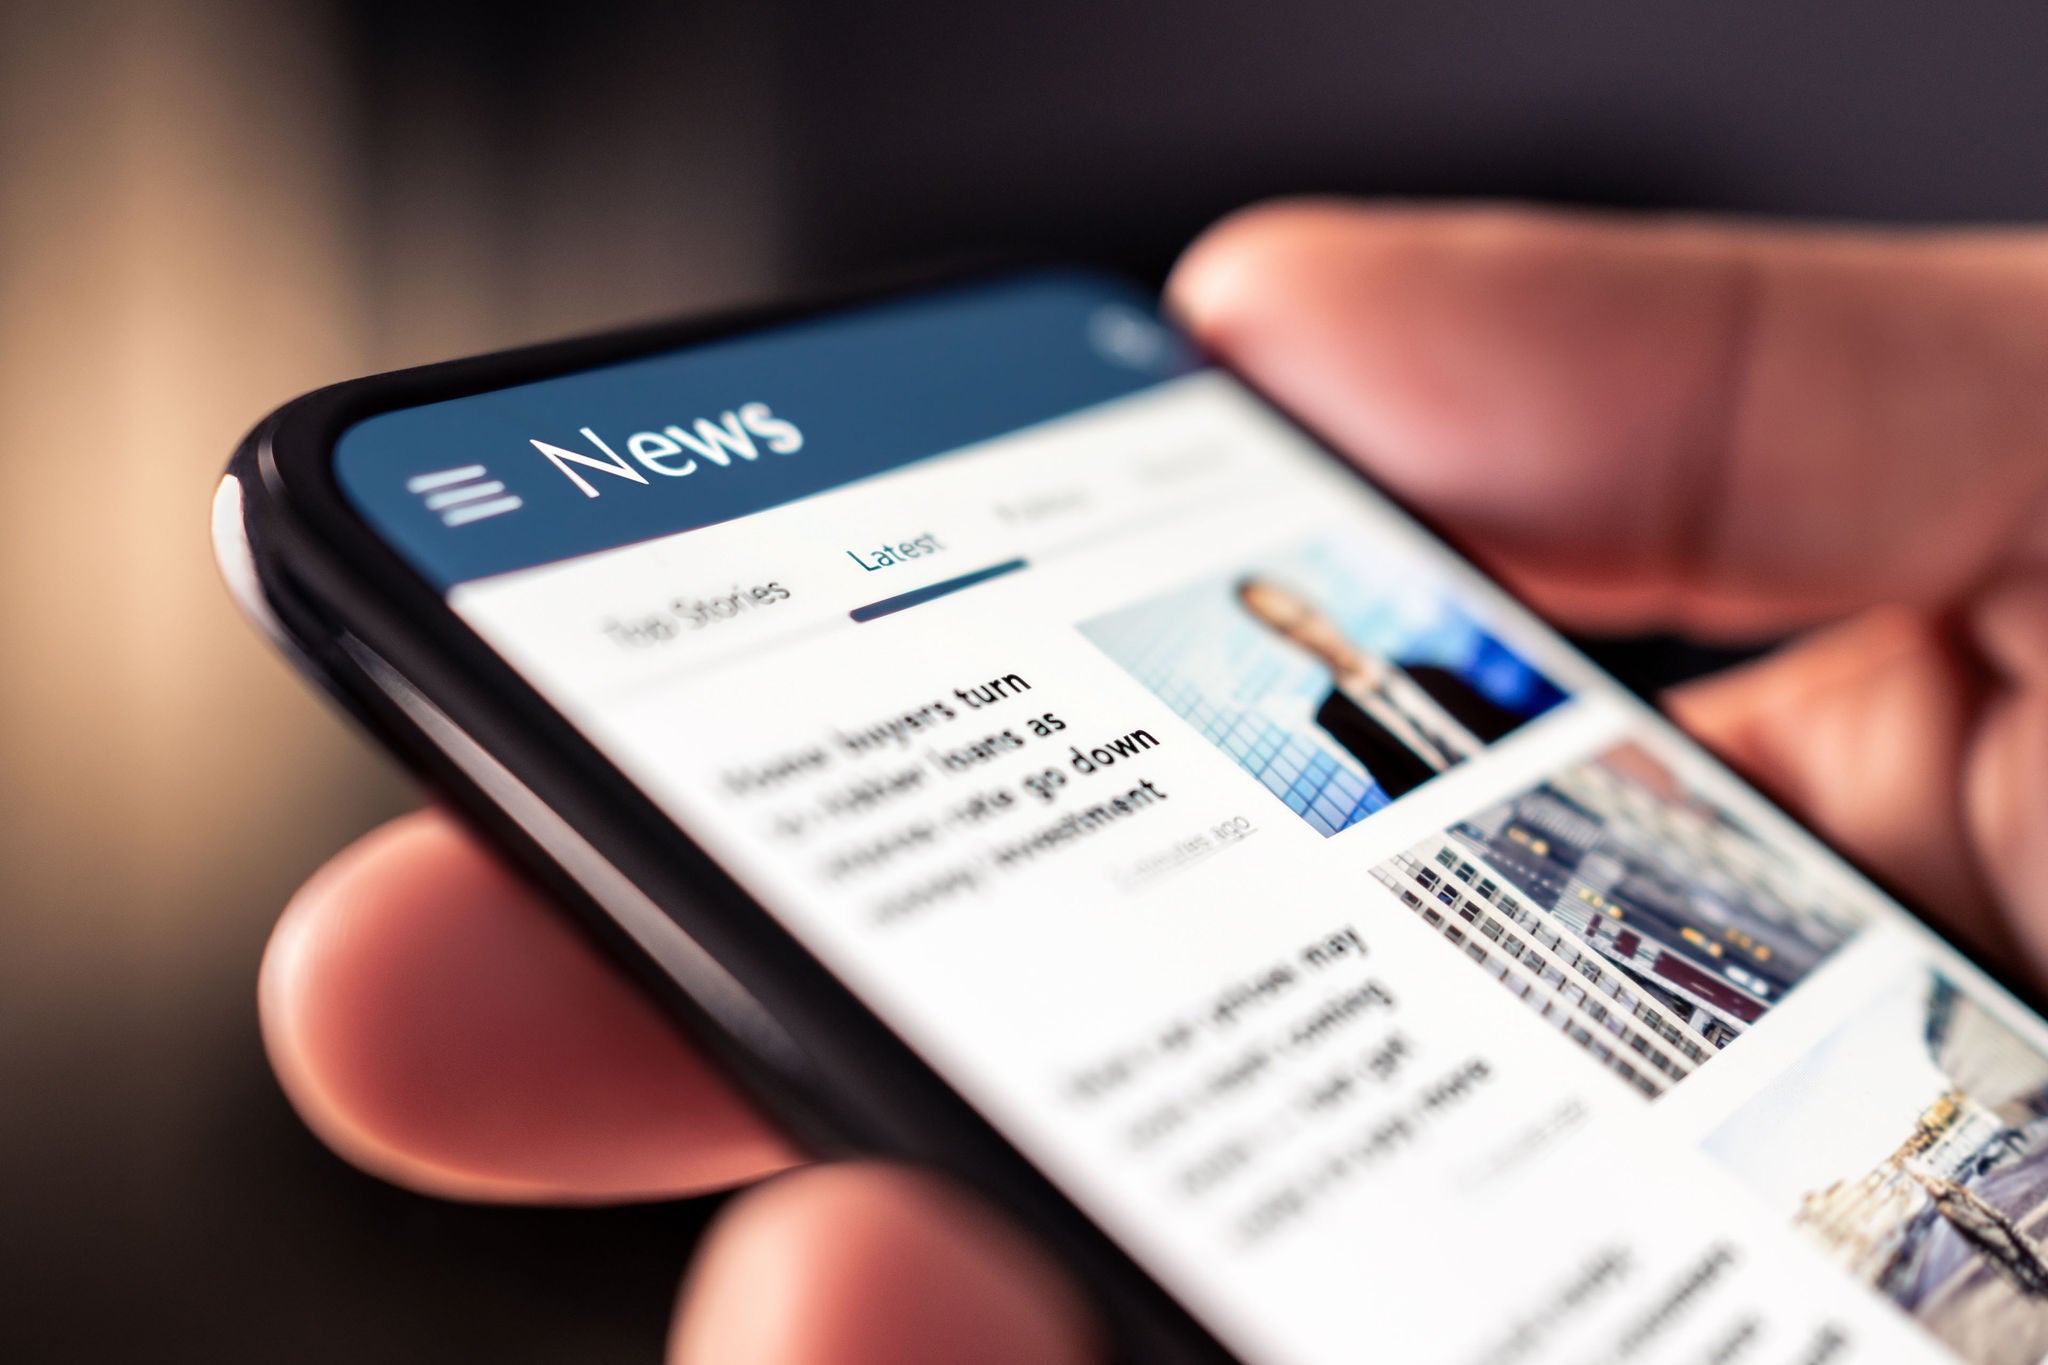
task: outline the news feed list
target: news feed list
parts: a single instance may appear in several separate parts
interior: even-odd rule
[[[2048,1063],[1985,1075],[1972,1056],[2048,1055],[2033,1023],[1867,886],[1522,610],[1221,375],[1205,371],[975,447],[705,528],[456,586],[450,601],[739,881],[1235,1353],[1263,1365],[1323,1365],[1374,1356],[1447,1363],[2015,1359],[2012,1327],[2042,1312],[2025,1283],[2039,1208],[2026,1106],[2048,1091]],[[1790,1160],[1772,1116],[1797,1111],[1802,1132],[1835,1122],[1793,1078],[1823,1055],[1896,1077],[1906,1121],[1812,1140],[1813,1161]],[[1951,1041],[1920,1047],[1936,1014]]]

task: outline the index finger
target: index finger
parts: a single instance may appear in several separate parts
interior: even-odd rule
[[[1169,295],[1208,343],[1400,493],[1465,537],[1551,609],[1592,625],[1671,624],[1715,634],[1778,630],[1880,601],[1940,603],[2035,547],[2048,455],[2048,238],[2021,232],[1833,233],[1506,210],[1419,210],[1299,202],[1248,211],[1212,230],[1181,261]]]
[[[583,1203],[674,1197],[751,1180],[799,1159],[793,1147],[567,919],[445,815],[429,809],[386,825],[337,857],[296,895],[266,949],[259,994],[266,1046],[281,1082],[300,1113],[331,1146],[361,1167],[411,1188],[458,1198]]]

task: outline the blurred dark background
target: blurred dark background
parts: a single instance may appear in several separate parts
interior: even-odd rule
[[[344,375],[743,300],[941,253],[1044,248],[1157,277],[1204,222],[1246,200],[1286,192],[1515,197],[1592,205],[1928,223],[2048,218],[2048,8],[2035,1],[1552,0],[1547,4],[1341,2],[1040,4],[402,0],[0,0],[0,1006],[0,1360],[651,1361],[703,1204],[565,1213],[458,1207],[395,1192],[341,1165],[300,1129],[264,1068],[251,998],[255,965],[277,906],[327,851],[412,799],[379,758],[316,706],[240,624],[214,580],[204,536],[206,499],[223,458],[247,424],[295,391]],[[1638,647],[1615,656],[1650,681],[1671,652]]]

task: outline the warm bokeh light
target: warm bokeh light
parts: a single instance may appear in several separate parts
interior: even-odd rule
[[[892,0],[885,7],[782,0],[0,0],[0,1285],[0,1359],[611,1361],[656,1359],[677,1271],[703,1214],[696,1206],[554,1215],[437,1204],[355,1175],[293,1117],[262,1056],[253,997],[263,941],[292,888],[336,848],[419,798],[388,761],[329,711],[239,617],[211,563],[208,502],[230,450],[258,417],[302,390],[353,375],[762,298],[940,257],[1045,250],[1160,278],[1182,244],[1220,213],[1289,191],[1491,197],[1904,222],[2035,221],[2048,215],[2048,190],[2031,168],[2048,101],[2038,70],[2048,10],[2032,0],[1876,1],[1846,16],[1761,0],[1679,8],[1587,0],[1490,12],[1380,0],[995,6]]]
[[[389,762],[339,720],[240,618],[212,565],[207,506],[225,459],[256,418],[298,392],[357,374],[732,300],[761,291],[769,264],[761,175],[727,177],[732,193],[692,212],[683,189],[693,169],[764,164],[758,117],[698,126],[687,108],[629,137],[593,126],[619,111],[597,99],[561,109],[558,147],[524,157],[532,182],[514,197],[479,157],[475,99],[434,68],[388,61],[405,111],[369,116],[346,6],[219,0],[174,5],[125,0],[101,5],[0,4],[0,810],[0,1164],[21,1256],[4,1258],[16,1290],[67,1319],[80,1265],[127,1284],[130,1301],[174,1317],[199,1284],[238,1278],[253,1247],[281,1233],[280,1210],[323,1191],[275,1169],[312,1151],[287,1129],[254,1038],[255,956],[289,889],[337,846],[419,798]],[[592,203],[649,184],[647,214],[592,217]],[[592,59],[651,52],[623,33]],[[317,1283],[324,1252],[307,1249],[289,1262]],[[673,41],[721,17],[670,20]],[[277,1304],[262,1321],[288,1335],[291,1311]],[[605,158],[575,156],[578,142],[603,140]]]

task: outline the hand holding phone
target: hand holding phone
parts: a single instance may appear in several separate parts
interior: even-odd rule
[[[1876,581],[1887,599],[1910,585],[1881,575],[1898,572],[1913,555],[1891,555],[1879,561],[1818,561],[1804,578],[1777,573],[1797,559],[1765,559],[1765,576],[1740,558],[1675,566],[1635,555],[1657,555],[1658,536],[1582,536],[1586,526],[1663,526],[1663,516],[1683,516],[1674,501],[1645,496],[1672,489],[1658,469],[1673,469],[1680,460],[1649,458],[1625,467],[1616,456],[1637,450],[1686,450],[1693,407],[1678,397],[1704,404],[1717,393],[1712,382],[1670,378],[1655,384],[1639,356],[1656,353],[1659,340],[1681,357],[1711,351],[1703,343],[1713,309],[1675,314],[1666,298],[1636,314],[1624,302],[1617,317],[1596,317],[1599,328],[1580,351],[1570,337],[1557,334],[1552,313],[1529,309],[1542,325],[1542,351],[1517,334],[1515,306],[1529,302],[1504,289],[1480,289],[1480,304],[1466,303],[1472,277],[1490,271],[1504,285],[1527,273],[1528,258],[1542,257],[1564,297],[1604,282],[1650,280],[1668,271],[1673,291],[1689,293],[1687,241],[1671,246],[1671,260],[1660,260],[1655,244],[1597,231],[1581,236],[1576,229],[1536,229],[1529,239],[1484,239],[1476,247],[1453,238],[1436,245],[1438,222],[1371,226],[1313,217],[1236,226],[1237,241],[1226,240],[1195,266],[1189,293],[1182,295],[1197,324],[1207,322],[1215,342],[1334,437],[1367,436],[1355,443],[1389,460],[1414,459],[1413,469],[1375,463],[1376,473],[1457,522],[1507,535],[1489,537],[1555,578],[1562,564],[1578,582],[1567,589],[1582,607],[1589,596],[1609,596],[1588,584],[1619,569],[1633,569],[1628,586],[1639,602],[1679,601],[1687,623],[1723,624],[1737,607],[1749,621],[1775,609],[1801,612],[1850,604],[1845,595],[1857,580]],[[1897,753],[1896,740],[1920,739],[1919,752],[1954,766],[1961,757],[1952,743],[1960,733],[1955,711],[1961,694],[1940,684],[1955,667],[1949,639],[1906,620],[1880,622],[1838,633],[1809,655],[1793,655],[1736,684],[1720,684],[1700,713],[1729,722],[1729,729],[1762,746],[1743,754],[1795,792],[1839,793],[1876,819],[1889,801],[1899,829],[1926,830],[1929,811],[1916,791],[1903,801],[1898,783],[1839,785],[1843,763],[1869,757],[1854,751],[1818,751],[1809,741],[1854,705],[1879,706],[1893,719],[1879,732],[1889,738],[1880,748]],[[332,1084],[332,1053],[318,1059],[305,1051],[307,1012],[319,1010],[319,963],[306,949],[295,955],[290,1006],[269,1014],[288,1037],[280,1052],[299,1052],[302,1088]],[[1887,870],[1902,882],[1978,867],[1965,840],[1921,835],[1906,845],[1914,861]],[[1364,315],[1354,315],[1320,300],[1288,318],[1297,296],[1288,291],[1288,268],[1301,268],[1314,280],[1349,277],[1359,283]],[[1450,483],[1417,488],[1417,480],[1446,478],[1446,468],[1514,441],[1513,463],[1476,482],[1470,469],[1450,469]],[[1816,707],[1803,715],[1791,709],[1780,680],[1793,673],[1823,672],[1835,695],[1822,700],[1804,688],[1795,697]],[[1431,385],[1419,385],[1416,370],[1388,372],[1373,363],[1398,347],[1402,364],[1415,364],[1414,356],[1443,356]],[[1970,515],[1991,527],[2000,509],[1973,500],[1970,486],[1952,490],[1952,526]],[[2015,640],[2011,599],[1998,598],[1985,617],[1994,645]],[[1423,304],[1395,307],[1418,280],[1450,283],[1450,308],[1423,292]],[[1266,313],[1242,291],[1252,261],[1266,271]],[[1528,392],[1551,400],[1578,392],[1599,399],[1599,405],[1533,403],[1523,412],[1512,408]],[[489,1179],[520,1180],[520,1152],[501,1150]],[[1261,345],[1280,347],[1271,325],[1281,327],[1278,338],[1301,338],[1304,349],[1263,363]],[[1739,531],[1758,509],[1735,496],[1729,517],[1715,527]],[[1662,338],[1646,333],[1674,315],[1691,318],[1697,332],[1681,328]],[[1553,490],[1512,483],[1522,472],[1547,480],[1563,471],[1566,484]],[[1955,587],[1967,565],[1935,565],[1946,577],[1928,587]],[[1993,446],[1984,451],[1987,463],[2012,468],[2020,461]],[[1359,275],[1401,259],[1400,280]],[[341,900],[329,898],[302,912],[308,918],[332,914]],[[1631,385],[1609,385],[1621,375],[1629,350],[1636,350]],[[1896,467],[1903,480],[1918,473],[1904,449]],[[1813,772],[1803,772],[1795,763],[1807,753],[1825,761]],[[1993,722],[2012,724],[2021,707],[1993,711]],[[2002,760],[1998,750],[1978,754],[1978,772]],[[442,1151],[433,1162],[444,1171],[464,1160]],[[407,1159],[385,1143],[385,1170]],[[1911,536],[1912,524],[1863,528]],[[1762,553],[1782,555],[1785,545],[1765,537]],[[1765,413],[1745,408],[1750,421],[1768,426]],[[346,882],[327,891],[345,901],[351,889]],[[430,1048],[431,1031],[413,1037],[416,1048]],[[1699,299],[1715,299],[1717,287],[1700,284]],[[347,1033],[325,1041],[332,1048],[349,1046]],[[2019,410],[2031,397],[2008,397],[2006,406]],[[355,915],[377,915],[378,899],[368,909],[356,904]],[[1314,385],[1344,378],[1318,398]],[[1400,728],[1404,712],[1397,706],[1389,730]],[[444,853],[428,853],[421,861],[435,867]],[[599,1043],[591,1057],[619,1054]],[[1788,266],[1795,294],[1802,271]],[[1605,437],[1601,425],[1612,420],[1617,434]],[[1469,393],[1445,393],[1453,385],[1470,385]],[[1941,894],[1943,905],[1956,905],[1959,896]],[[1588,274],[1584,281],[1569,278],[1574,267]],[[1992,385],[1996,375],[1980,375],[1975,383]],[[576,1036],[571,1021],[563,1016],[566,1036]],[[1460,433],[1459,422],[1475,423],[1475,430]],[[1573,475],[1601,472],[1597,479],[1573,479]],[[1935,835],[1955,825],[1937,820]],[[1937,713],[1947,724],[1922,724]],[[1770,250],[1731,243],[1731,250]],[[1827,445],[1807,443],[1803,449],[1827,451]],[[1604,570],[1598,555],[1616,555]],[[1865,659],[1878,660],[1878,667],[1864,672]],[[652,1147],[667,1134],[647,1134]],[[1766,702],[1761,710],[1750,710],[1759,695]],[[1432,341],[1431,327],[1449,327]],[[621,1193],[621,1187],[606,1187],[597,1193]],[[1598,379],[1598,393],[1584,393]],[[284,990],[271,990],[272,1005]],[[1370,713],[1371,696],[1359,707]],[[746,1160],[734,1160],[735,1176]],[[451,1011],[472,1022],[468,1011]],[[1661,410],[1665,423],[1650,420]],[[1585,516],[1570,516],[1575,504]]]

